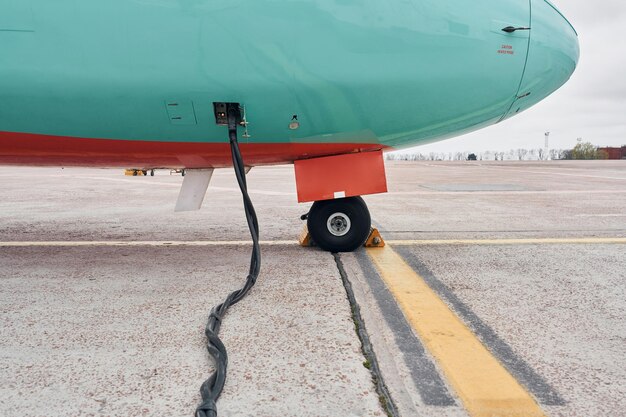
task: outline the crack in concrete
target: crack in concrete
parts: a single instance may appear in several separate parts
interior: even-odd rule
[[[343,283],[351,309],[353,319],[355,326],[355,332],[359,338],[362,348],[362,352],[366,360],[363,365],[370,370],[375,387],[382,407],[389,417],[400,417],[398,410],[383,379],[377,358],[366,330],[365,325],[360,312],[360,307],[357,302],[353,291],[351,282],[349,280],[339,253],[332,253]]]

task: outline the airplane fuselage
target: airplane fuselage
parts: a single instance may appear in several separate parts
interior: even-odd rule
[[[92,1],[0,0],[0,164],[127,167],[217,167],[231,165],[227,136],[215,122],[212,102],[242,102],[248,126],[241,143],[247,165],[288,163],[300,159],[378,149],[397,149],[445,139],[497,123],[539,102],[569,79],[577,64],[579,52],[576,33],[567,20],[545,0],[479,0],[469,3],[459,0],[365,1],[301,0],[232,0],[225,3],[207,0],[124,0]],[[501,30],[508,27],[519,29],[511,32]]]

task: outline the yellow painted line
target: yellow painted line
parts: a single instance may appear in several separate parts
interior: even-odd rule
[[[465,408],[472,417],[544,417],[545,414],[534,399],[497,360],[471,331],[412,268],[390,246],[382,249],[367,249],[368,253],[387,286],[394,296],[410,324],[417,333],[427,349],[437,361],[445,376],[462,401]]]
[[[207,246],[247,246],[252,245],[252,241],[28,241],[30,242],[21,241],[9,242],[0,242],[0,247],[124,247],[147,246]],[[295,241],[261,241],[260,244],[264,246],[295,246],[299,243]]]
[[[626,238],[528,238],[518,239],[513,238],[509,239],[451,239],[429,240],[386,240],[387,243],[397,246],[410,246],[419,245],[423,246],[430,245],[523,245],[546,244],[626,244]]]
[[[460,245],[520,245],[543,244],[626,244],[626,238],[571,238],[553,239],[547,238],[545,239],[452,239],[430,240],[390,240],[385,243],[397,246]],[[68,247],[91,246],[123,246],[127,247],[140,246],[247,246],[253,243],[245,240],[239,241],[118,241],[112,240],[110,241],[6,241],[0,242],[0,247]],[[260,241],[261,245],[268,246],[289,246],[298,245],[297,240],[278,240],[276,241]]]

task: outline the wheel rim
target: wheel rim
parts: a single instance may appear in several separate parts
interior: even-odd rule
[[[344,236],[349,233],[351,227],[351,223],[350,219],[346,214],[337,212],[328,217],[327,224],[327,228],[330,233],[335,236],[340,237]]]

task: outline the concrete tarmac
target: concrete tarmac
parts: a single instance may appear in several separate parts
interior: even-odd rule
[[[249,240],[239,193],[231,170],[216,171],[202,211],[178,214],[173,210],[182,178],[160,170],[155,177],[127,177],[119,170],[2,167],[0,173],[2,196],[0,203],[0,414],[9,416],[140,415],[191,415],[199,400],[198,389],[211,368],[204,347],[203,329],[209,309],[244,281],[249,259],[249,246],[231,243]],[[461,163],[389,163],[388,170],[389,194],[366,197],[374,221],[404,264],[425,282],[547,416],[617,416],[626,408],[626,268],[626,244],[601,239],[626,238],[626,161],[581,162]],[[296,203],[293,167],[253,168],[248,180],[261,225],[261,239],[279,244],[264,246],[262,275],[252,294],[229,312],[221,331],[231,356],[226,390],[217,405],[222,416],[385,416],[358,334],[334,256],[293,243],[303,224],[298,217],[309,209]],[[338,257],[355,296],[384,381],[399,416],[476,416],[453,372],[409,319],[412,313],[389,288],[368,249]],[[110,242],[211,241],[206,246],[150,244],[104,246]],[[105,242],[94,246],[50,246],[55,242]],[[526,239],[525,243],[507,243],[506,239]],[[558,244],[544,240],[557,238],[566,239]]]

